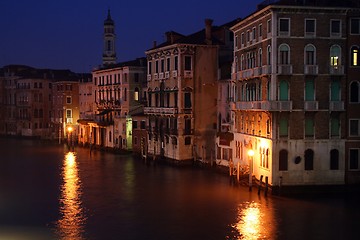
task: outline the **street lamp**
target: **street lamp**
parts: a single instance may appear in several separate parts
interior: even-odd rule
[[[68,133],[68,146],[71,147],[72,145],[72,133],[73,129],[70,125],[67,129]]]
[[[248,152],[249,160],[249,191],[252,191],[252,182],[253,162],[254,151],[251,148]]]

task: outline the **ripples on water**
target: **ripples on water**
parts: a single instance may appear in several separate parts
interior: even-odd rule
[[[81,182],[79,178],[76,154],[73,152],[68,152],[65,156],[62,174],[63,184],[61,187],[60,208],[60,215],[61,217],[56,224],[57,228],[56,231],[60,239],[67,240],[71,240],[75,239],[79,240],[83,239],[84,230],[84,226],[86,222],[86,216],[82,207],[81,196],[82,195]]]

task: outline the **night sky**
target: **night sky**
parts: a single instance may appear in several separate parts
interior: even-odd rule
[[[160,0],[151,1],[147,0],[130,0],[126,1],[120,0],[0,0],[0,67],[10,64],[22,64],[38,68],[69,69],[75,72],[89,72],[95,67],[101,64],[102,58],[103,22],[106,18],[108,9],[110,9],[112,18],[115,22],[116,42],[116,48],[118,62],[132,60],[136,58],[145,56],[145,51],[152,47],[153,41],[160,43],[164,41],[166,31],[175,31],[185,35],[198,31],[204,27],[204,18],[210,18],[214,20],[213,25],[221,25],[237,18],[245,17],[256,10],[256,5],[263,0],[222,0],[218,1],[212,0],[203,1],[197,0],[184,0],[180,1]]]

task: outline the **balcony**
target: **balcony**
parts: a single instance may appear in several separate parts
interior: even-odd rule
[[[190,70],[185,70],[184,73],[184,78],[192,78],[193,76],[193,72]]]
[[[278,74],[281,75],[291,75],[293,71],[292,66],[293,65],[279,65],[277,66]]]
[[[172,71],[172,77],[175,78],[179,75],[178,74],[177,70],[173,70],[175,71]]]
[[[318,109],[318,101],[305,101],[304,104],[304,110],[307,111],[317,111]]]
[[[241,102],[236,102],[236,106],[235,110],[245,110],[264,111],[291,111],[292,109],[292,101],[245,101],[243,102],[239,101]]]
[[[159,73],[159,78],[160,80],[164,79],[164,73]]]
[[[163,114],[168,115],[166,114],[173,115],[178,113],[178,108],[173,108],[157,107],[145,107],[144,109],[144,113],[147,114]]]
[[[330,101],[329,104],[329,111],[345,111],[344,102],[342,101]]]
[[[153,75],[149,74],[147,76],[147,81],[151,81],[152,76]]]
[[[304,74],[307,75],[317,75],[318,73],[318,65],[305,65],[304,70]]]
[[[262,110],[271,111],[291,111],[292,109],[292,101],[265,101],[261,102],[261,108]]]
[[[253,69],[248,69],[246,70],[245,70],[241,72],[242,76],[242,78],[246,78],[244,79],[250,78],[254,76],[254,72]]]
[[[170,78],[170,74],[167,70],[167,72],[165,72],[165,79],[169,79]]]
[[[333,75],[344,75],[344,66],[340,65],[336,65],[338,66],[330,66],[330,74]]]

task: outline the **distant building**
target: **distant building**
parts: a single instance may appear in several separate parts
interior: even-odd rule
[[[149,117],[148,130],[148,154],[161,158],[173,160],[179,163],[189,161],[197,160],[208,162],[214,159],[215,151],[214,141],[216,133],[217,109],[218,70],[221,62],[232,57],[232,35],[226,24],[218,27],[212,25],[212,20],[208,19],[205,22],[205,29],[187,36],[174,32],[166,32],[166,42],[154,47],[146,52],[148,63],[148,72],[147,76],[148,84],[148,103],[144,113]]]
[[[78,96],[78,89],[74,88],[76,92],[71,95],[70,99],[72,108],[67,108],[70,104],[65,102],[69,100],[64,84],[62,93],[58,94],[58,89],[54,90],[53,85],[60,85],[56,83],[70,81],[77,82],[79,77],[78,75],[68,70],[38,69],[27,66],[19,65],[8,65],[3,68],[4,74],[2,83],[4,88],[3,95],[4,102],[3,103],[4,119],[1,123],[0,129],[2,134],[19,136],[36,137],[51,139],[55,138],[60,139],[65,136],[64,127],[59,130],[59,126],[72,122],[73,117],[77,112],[78,106],[73,106],[79,103],[75,100]],[[54,109],[53,107],[61,103],[61,107]],[[70,115],[65,116],[64,113],[69,113]],[[56,97],[53,99],[54,93]]]
[[[328,1],[265,1],[258,10],[232,27],[234,33],[235,41],[232,83],[229,97],[232,113],[230,131],[235,135],[230,144],[233,150],[232,159],[235,164],[239,163],[243,171],[252,175],[257,179],[266,179],[273,187],[301,185],[337,185],[360,182],[359,148],[360,144],[359,111],[359,82],[358,53],[360,38],[360,9],[352,8],[354,1],[343,1],[327,5]],[[251,149],[255,155],[249,155]]]

